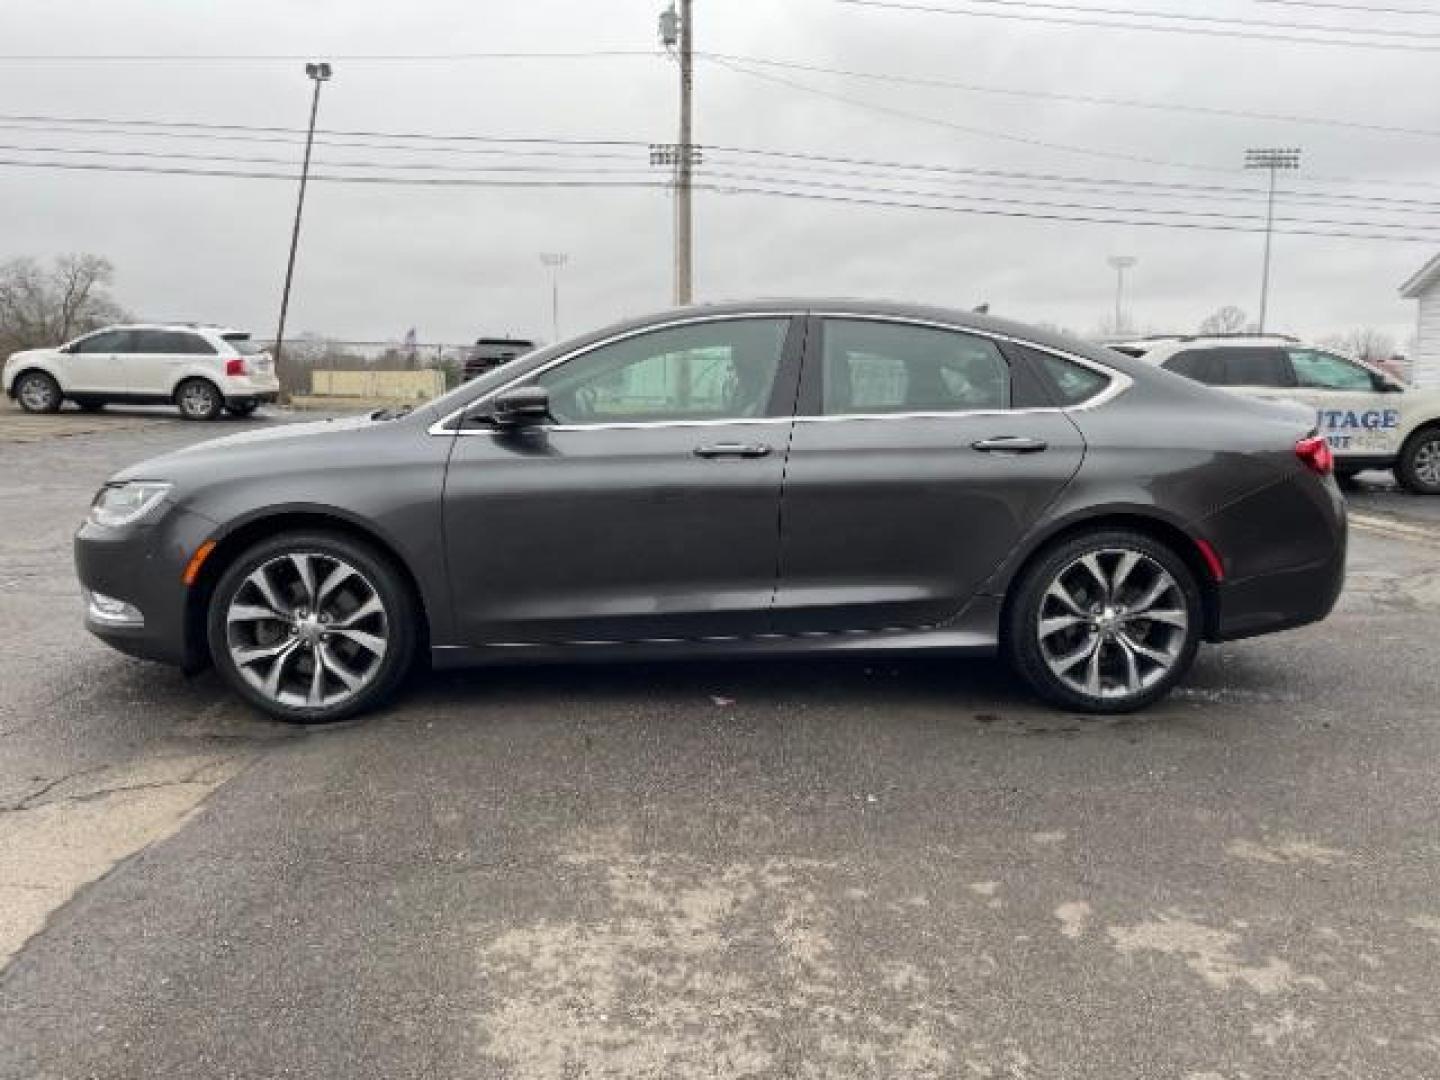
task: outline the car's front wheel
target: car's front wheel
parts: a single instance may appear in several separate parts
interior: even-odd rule
[[[1396,480],[1406,489],[1417,494],[1440,494],[1440,425],[1424,428],[1410,437],[1405,443],[1395,469]]]
[[[23,410],[33,413],[52,413],[59,410],[63,401],[63,394],[58,383],[52,376],[40,371],[30,371],[19,376],[14,386],[15,397]]]
[[[1007,650],[1018,671],[1041,697],[1064,707],[1097,714],[1137,710],[1163,697],[1187,672],[1197,651],[1203,628],[1203,604],[1194,574],[1170,548],[1144,533],[1124,529],[1099,531],[1070,538],[1045,551],[1022,576],[1010,603],[1005,635]]]
[[[417,605],[404,578],[387,559],[366,545],[339,534],[308,533],[280,535],[247,551],[224,571],[213,593],[208,620],[209,647],[218,671],[242,696],[271,715],[290,723],[330,723],[377,706],[396,689],[411,667],[417,640]]]
[[[183,419],[201,421],[212,420],[219,416],[224,406],[223,396],[214,384],[203,378],[191,378],[181,383],[175,391],[174,400]]]

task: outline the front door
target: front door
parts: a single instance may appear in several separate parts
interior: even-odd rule
[[[999,346],[985,337],[912,323],[832,317],[821,321],[819,341],[807,344],[805,382],[786,471],[780,580],[773,619],[779,633],[828,632],[936,625],[959,612],[1079,469],[1084,440],[1065,414],[1026,399],[1032,384],[1022,371],[1019,378]]]
[[[64,368],[67,377],[65,388],[67,392],[123,395],[128,389],[126,359],[132,333],[128,330],[112,330],[96,333],[73,344]]]
[[[1347,359],[1314,349],[1292,347],[1287,350],[1296,383],[1295,398],[1315,407],[1318,427],[1336,453],[1343,457],[1387,457],[1398,453],[1402,426],[1401,403],[1404,397],[1398,390],[1382,389],[1395,386],[1364,367]]]
[[[634,333],[588,349],[521,381],[549,392],[553,422],[509,430],[473,420],[455,437],[447,477],[443,518],[456,625],[465,644],[619,641],[749,635],[767,630],[779,549],[779,506],[805,320],[786,316],[697,320]]]

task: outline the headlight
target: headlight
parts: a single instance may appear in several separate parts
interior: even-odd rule
[[[146,481],[133,481],[108,485],[98,493],[89,512],[88,520],[95,525],[106,527],[118,527],[130,524],[138,520],[155,507],[171,491],[171,483]]]

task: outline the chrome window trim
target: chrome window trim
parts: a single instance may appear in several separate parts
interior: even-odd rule
[[[1024,408],[842,414],[726,419],[646,421],[559,425],[535,425],[530,430],[567,432],[607,430],[625,430],[854,421],[937,419],[1065,413],[1094,409],[1115,399],[1134,385],[1133,376],[1068,351],[1015,336],[931,319],[887,314],[813,309],[805,312],[799,310],[698,315],[649,325],[617,334],[563,355],[480,396],[429,426],[427,434],[453,436],[496,436],[501,429],[446,427],[471,409],[507,389],[563,363],[610,344],[650,332],[688,325],[740,319],[813,317],[858,320],[921,326],[1018,345],[1051,355],[1094,372],[1109,380],[1109,385],[1091,398],[1072,406],[1043,406]]]

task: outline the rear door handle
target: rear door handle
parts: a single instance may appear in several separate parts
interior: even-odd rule
[[[1029,437],[1019,436],[998,436],[977,441],[971,444],[973,450],[989,453],[1016,454],[1030,454],[1043,452],[1049,447],[1045,441]]]
[[[708,458],[726,457],[757,458],[767,456],[771,451],[771,446],[764,444],[722,443],[700,445],[693,450],[696,456]]]

